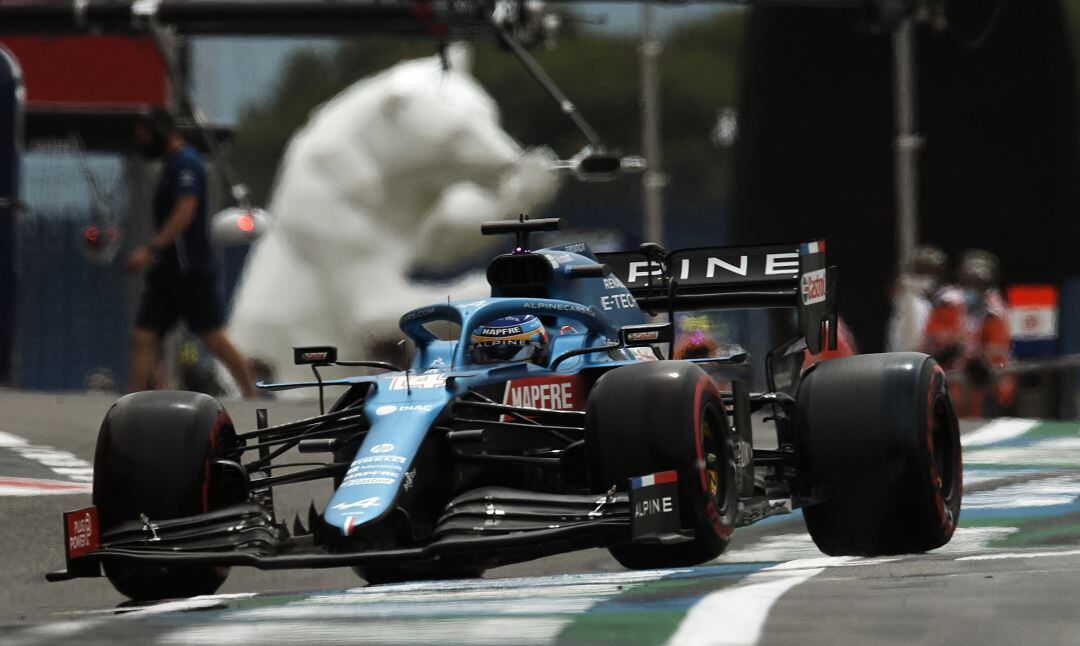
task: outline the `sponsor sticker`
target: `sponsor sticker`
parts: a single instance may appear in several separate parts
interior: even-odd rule
[[[657,330],[651,330],[647,331],[628,332],[626,338],[628,342],[640,342],[644,343],[657,341],[660,337],[660,332]]]
[[[763,280],[770,282],[787,277],[797,277],[799,270],[799,253],[795,251],[785,251],[781,245],[767,247],[687,250],[675,252],[669,260],[671,277],[676,278],[684,285],[734,284],[741,282]],[[626,283],[633,286],[639,286],[664,276],[664,271],[658,261],[645,259],[628,262],[626,268]]]
[[[601,305],[605,311],[619,310],[624,309],[632,309],[637,307],[636,299],[628,292],[614,294],[601,296]]]
[[[514,326],[504,327],[482,327],[474,333],[479,336],[495,337],[521,335],[524,332],[518,324]]]
[[[354,461],[351,466],[354,466],[358,464],[365,464],[377,462],[393,463],[404,464],[406,460],[403,456],[395,456],[379,455],[377,456],[367,456]]]
[[[826,297],[826,269],[820,269],[803,274],[801,278],[801,284],[800,289],[802,300],[804,305],[810,305],[825,301]]]
[[[571,311],[586,314],[590,313],[590,309],[583,305],[572,303],[558,303],[536,302],[523,303],[523,309],[527,309],[551,311]]]
[[[631,533],[634,538],[670,533],[679,531],[680,525],[677,473],[673,471],[667,471],[630,479]]]
[[[404,323],[431,315],[435,312],[435,306],[425,306],[427,307],[418,308],[406,313],[401,317],[400,322]]]
[[[426,404],[398,405],[389,404],[378,407],[375,412],[377,416],[382,416],[402,412],[429,412],[433,409],[433,405]]]
[[[506,383],[503,400],[503,404],[517,407],[534,408],[542,408],[552,410],[581,410],[584,403],[578,378],[574,376],[557,376],[553,377],[537,377],[511,380]]]
[[[341,487],[348,487],[366,485],[395,485],[401,477],[405,469],[406,457],[384,454],[394,449],[392,444],[386,443],[374,446],[369,450],[375,455],[369,455],[353,461],[348,470],[342,482]]]
[[[341,487],[349,487],[365,485],[392,485],[397,482],[397,478],[371,477],[358,477],[347,479],[342,483]]]
[[[99,549],[99,537],[96,507],[91,506],[85,509],[64,513],[65,522],[66,554],[68,559],[73,559],[93,553]]]

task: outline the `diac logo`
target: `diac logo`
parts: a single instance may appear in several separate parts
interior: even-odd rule
[[[375,414],[379,416],[383,416],[398,412],[430,412],[434,406],[429,404],[397,405],[388,404],[379,407],[375,410]]]

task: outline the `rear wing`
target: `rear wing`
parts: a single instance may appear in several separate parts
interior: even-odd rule
[[[598,262],[608,265],[615,276],[622,280],[643,310],[653,314],[665,310],[672,318],[677,311],[716,309],[743,309],[785,307],[798,307],[799,325],[811,355],[820,352],[825,341],[829,349],[835,349],[837,332],[835,299],[837,278],[836,267],[826,267],[824,240],[810,243],[688,249],[669,252],[655,244],[645,244],[636,252],[596,253]]]

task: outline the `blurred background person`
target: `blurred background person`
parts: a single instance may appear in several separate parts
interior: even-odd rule
[[[921,245],[916,251],[910,264],[901,275],[894,287],[892,311],[888,324],[886,350],[892,352],[917,350],[925,345],[924,335],[936,293],[940,289],[948,271],[948,257],[940,248],[932,245]]]
[[[965,250],[959,259],[957,271],[957,284],[940,289],[926,326],[924,351],[934,356],[950,374],[950,392],[958,414],[965,417],[982,417],[998,414],[1012,403],[1016,387],[1012,376],[994,377],[993,370],[1011,364],[1010,341],[1005,302],[998,288],[998,261],[996,255],[983,250]]]
[[[165,110],[155,109],[135,125],[134,138],[139,152],[148,160],[163,159],[164,165],[153,199],[154,234],[147,243],[130,252],[125,267],[129,274],[146,270],[146,282],[131,339],[129,392],[148,389],[157,364],[161,340],[180,318],[201,338],[207,349],[228,368],[245,398],[255,398],[256,392],[249,366],[223,331],[223,305],[217,289],[215,262],[208,231],[206,172],[199,153],[182,138],[172,116]]]

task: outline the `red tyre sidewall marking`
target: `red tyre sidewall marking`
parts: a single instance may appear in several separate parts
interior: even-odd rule
[[[204,462],[204,474],[202,486],[202,509],[203,513],[209,512],[209,491],[211,472],[211,459],[214,455],[219,433],[222,427],[231,421],[226,411],[221,411],[215,421],[210,433],[207,452]]]
[[[709,377],[701,377],[695,385],[694,403],[693,430],[695,442],[698,469],[703,492],[706,498],[706,511],[714,530],[722,539],[726,540],[730,538],[734,529],[726,525],[723,521],[708,490],[702,442],[701,423],[701,399],[706,389],[710,388],[716,392],[716,386]]]
[[[927,448],[930,458],[929,462],[931,482],[934,490],[934,502],[939,521],[942,527],[950,534],[954,531],[956,519],[946,513],[944,496],[941,486],[937,483],[943,482],[936,470],[935,461],[933,435],[933,422],[935,398],[942,392],[945,376],[944,371],[939,365],[935,365],[928,390],[926,419],[927,425],[926,434]],[[962,467],[959,463],[960,459],[959,453],[956,458],[958,463],[955,467],[957,475]],[[961,483],[958,479],[954,484],[958,494],[960,494]]]

